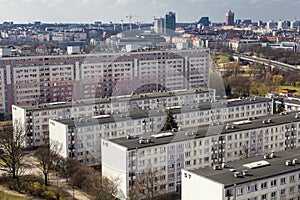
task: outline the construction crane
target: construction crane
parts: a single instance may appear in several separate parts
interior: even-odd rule
[[[121,21],[121,28],[123,32],[124,29],[124,19],[119,20]]]
[[[132,30],[132,20],[133,18],[137,18],[140,16],[133,16],[130,14],[127,16],[125,17],[129,20],[130,30],[131,32]]]
[[[130,31],[132,31],[132,20],[133,16],[131,14],[125,17],[129,19]]]

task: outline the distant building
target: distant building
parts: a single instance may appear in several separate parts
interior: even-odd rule
[[[7,57],[11,56],[11,49],[7,48],[0,48],[0,57]]]
[[[226,25],[229,26],[234,26],[235,25],[234,22],[234,11],[233,13],[230,9],[230,11],[226,13]]]
[[[165,19],[163,18],[155,18],[154,21],[154,32],[160,34],[164,33],[165,31]]]
[[[296,29],[300,28],[300,21],[295,20],[291,22],[290,27],[292,29]]]
[[[287,21],[285,21],[279,20],[277,24],[277,29],[280,30],[284,30],[290,27],[289,26],[288,24],[290,23]]]
[[[169,34],[173,34],[175,30],[176,26],[176,16],[175,12],[170,12],[166,14],[165,19],[165,24],[166,32]]]
[[[209,27],[210,24],[209,17],[201,17],[199,21],[198,20],[198,24],[200,24],[204,27]]]
[[[252,24],[252,20],[250,19],[245,19],[244,21],[243,19],[243,24],[248,25]]]
[[[299,199],[299,193],[300,187],[299,183],[300,173],[300,165],[298,159],[300,159],[300,149],[291,150],[277,153],[270,153],[274,156],[266,157],[259,156],[232,162],[230,163],[230,167],[224,168],[215,167],[215,170],[211,167],[202,168],[202,169],[190,170],[182,169],[182,200],[197,200],[201,195],[201,199],[220,200],[258,200],[285,199],[294,200]]]
[[[241,25],[242,21],[241,19],[237,19],[236,22],[237,25]]]
[[[283,89],[279,90],[279,95],[290,97],[294,95],[293,94],[297,92],[297,90],[291,89],[286,88],[288,89]]]
[[[269,30],[275,29],[277,24],[275,24],[277,23],[272,20],[269,20],[266,25],[266,29]]]
[[[69,55],[80,54],[80,46],[68,46],[67,49],[67,54]]]

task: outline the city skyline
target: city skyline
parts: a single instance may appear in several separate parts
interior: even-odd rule
[[[225,14],[228,10],[232,10],[235,14],[235,19],[251,19],[255,21],[261,20],[265,21],[270,20],[290,20],[299,19],[297,9],[300,5],[300,0],[270,0],[262,1],[254,0],[246,1],[238,0],[234,2],[227,0],[187,0],[183,1],[175,0],[171,2],[171,0],[164,0],[160,1],[156,0],[147,1],[127,0],[116,0],[112,1],[104,0],[76,0],[72,1],[64,0],[19,0],[0,0],[1,4],[0,9],[2,16],[0,22],[7,21],[13,21],[16,23],[27,23],[36,21],[62,23],[70,23],[74,22],[85,23],[90,23],[97,21],[119,23],[122,21],[129,23],[129,15],[132,15],[132,22],[140,21],[142,23],[149,22],[153,22],[153,17],[163,17],[168,11],[172,11],[176,12],[177,22],[194,22],[199,20],[203,16],[208,16],[212,22],[225,22]]]

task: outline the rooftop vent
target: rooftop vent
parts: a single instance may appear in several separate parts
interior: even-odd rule
[[[213,168],[215,170],[221,170],[223,168],[219,165],[214,165]]]
[[[292,160],[292,164],[295,165],[299,163],[297,158],[295,158]]]
[[[289,113],[285,112],[281,112],[280,115],[287,115]]]
[[[133,138],[129,133],[126,138],[128,140],[132,139]]]
[[[144,141],[148,144],[149,143],[151,143],[151,139],[149,138],[148,138]]]
[[[228,130],[235,129],[235,125],[231,125],[227,124],[225,128],[227,129],[225,130]]]
[[[242,173],[243,177],[244,176],[248,175],[248,170],[243,170]]]
[[[222,164],[222,168],[226,168],[226,163],[224,161]]]
[[[286,166],[291,166],[292,165],[292,161],[290,160],[286,160],[285,163]]]
[[[139,144],[145,144],[145,142],[144,138],[139,138]]]
[[[275,157],[275,153],[273,151],[272,153],[268,153],[264,155],[264,159],[271,159]]]
[[[196,134],[193,132],[186,132],[185,135],[188,136],[194,136]]]
[[[234,172],[234,177],[238,178],[241,177],[241,173],[239,172]]]

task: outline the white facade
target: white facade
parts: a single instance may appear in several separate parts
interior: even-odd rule
[[[31,140],[28,144],[28,146],[38,146],[45,143],[44,139],[48,139],[49,132],[48,127],[49,119],[75,119],[106,114],[114,116],[120,114],[120,113],[129,114],[129,110],[135,109],[150,110],[162,110],[166,107],[169,107],[181,105],[188,105],[197,103],[215,101],[215,90],[210,90],[192,89],[190,90],[183,90],[170,92],[150,93],[139,95],[118,96],[100,99],[90,99],[71,102],[59,102],[42,104],[34,106],[24,106],[22,107],[14,105],[12,112],[13,120],[20,118],[25,124],[24,126],[28,128],[32,133]],[[19,115],[21,111],[23,115]]]
[[[68,140],[69,145],[76,141],[75,149],[81,156],[85,150],[92,152],[85,158],[77,158],[78,153],[71,156],[79,160],[81,163],[89,165],[100,164],[98,163],[93,163],[93,160],[99,160],[99,149],[97,145],[100,141],[100,138],[117,138],[124,137],[127,135],[138,136],[142,134],[151,133],[151,134],[160,132],[164,124],[167,110],[158,110],[160,111],[154,110],[149,112],[145,110],[135,111],[127,114],[109,115],[100,115],[96,120],[96,117],[74,119],[58,120],[59,123],[65,124],[68,128],[68,133],[75,133],[76,138],[72,140]],[[214,125],[223,124],[227,121],[247,119],[248,116],[256,117],[268,115],[268,105],[272,104],[269,98],[259,102],[242,101],[238,104],[232,105],[233,102],[226,107],[212,107],[210,106],[201,108],[193,107],[173,107],[172,111],[179,126],[182,129],[194,128],[200,125]],[[60,130],[51,129],[49,134],[55,134]],[[242,136],[240,141],[248,140],[249,134],[246,136]],[[235,153],[230,151],[234,150],[233,143],[228,152],[230,155]],[[201,104],[205,106],[209,104]],[[62,132],[61,134],[67,134]]]
[[[260,156],[258,157],[242,160],[230,163],[231,167],[241,172],[246,170],[247,175],[242,174],[237,177],[233,177],[235,172],[230,172],[228,167],[220,170],[214,170],[210,167],[194,170],[182,170],[182,200],[196,200],[200,197],[204,199],[219,200],[243,200],[247,199],[256,200],[285,199],[289,199],[298,200],[299,198],[300,187],[299,183],[300,177],[300,165],[296,163],[297,164],[286,165],[286,160],[292,163],[294,159],[299,159],[300,155],[300,150],[298,149],[289,151],[276,153],[277,157],[271,159],[265,160]],[[269,164],[265,166],[261,166],[261,168],[248,168],[243,165],[256,162],[260,163],[265,162]]]
[[[184,169],[182,171],[182,182],[181,180],[182,188],[181,194],[182,196],[182,200],[197,200],[201,199],[218,200],[227,200],[222,197],[226,196],[224,194],[224,185],[215,181],[210,180],[204,177],[196,175],[195,174]]]
[[[49,120],[49,132],[50,132],[54,133],[50,135],[50,142],[59,142],[59,144],[63,145],[61,146],[61,150],[59,153],[61,156],[65,158],[69,156],[69,142],[68,144],[69,137],[71,137],[75,135],[71,133],[69,135],[68,131],[68,127],[64,124],[51,120]],[[71,142],[70,145],[72,145]]]
[[[157,193],[166,193],[178,191],[181,184],[181,169],[192,170],[213,165],[220,166],[224,163],[228,165],[234,161],[239,160],[243,157],[261,156],[275,152],[279,152],[300,147],[300,118],[295,118],[295,113],[288,115],[277,115],[271,116],[271,122],[266,122],[267,118],[261,118],[254,120],[248,124],[242,124],[246,121],[231,124],[235,124],[235,128],[231,129],[227,129],[227,127],[220,131],[220,127],[199,127],[195,130],[184,130],[177,133],[172,133],[168,136],[158,138],[148,135],[143,135],[143,139],[151,138],[151,143],[139,144],[139,138],[131,139],[121,138],[108,140],[103,138],[101,143],[102,157],[102,170],[107,174],[115,174],[122,171],[122,176],[126,175],[126,187],[119,187],[123,194],[128,197],[130,188],[141,172],[151,169],[155,171],[158,170],[163,177],[162,182],[157,182]],[[120,169],[118,163],[107,162],[106,157],[114,157],[114,154],[103,155],[106,153],[115,151],[114,148],[121,149],[126,152],[127,166]],[[216,194],[215,198],[219,197],[224,194],[223,187],[218,184],[211,183],[211,187],[217,187],[222,194]],[[194,187],[189,186],[192,190]],[[190,193],[189,190],[185,193]]]
[[[79,54],[80,52],[80,46],[68,46],[67,49],[67,53],[68,55]]]
[[[0,48],[0,57],[7,57],[11,56],[11,49],[7,48]]]
[[[288,112],[291,111],[300,111],[300,97],[287,97],[285,98],[284,98],[283,102],[279,101],[275,101],[277,107],[280,106],[284,106],[284,110]]]

